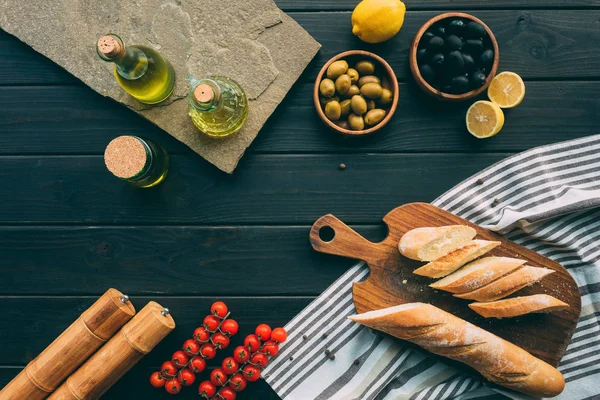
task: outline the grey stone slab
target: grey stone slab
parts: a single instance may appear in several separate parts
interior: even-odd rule
[[[273,0],[56,0],[0,0],[0,27],[28,44],[34,49],[53,60],[102,95],[113,98],[148,119],[185,144],[221,170],[231,173],[264,124],[321,46],[296,22],[277,8]],[[177,81],[174,93],[167,101],[155,106],[142,105],[118,86],[112,74],[113,66],[99,59],[94,48],[98,38],[105,33],[117,33],[128,44],[142,44],[155,48],[170,61],[176,71]],[[209,139],[199,132],[188,117],[186,95],[189,76],[202,77],[213,74],[227,76],[239,82],[247,93],[250,100],[249,116],[245,125],[235,136],[221,140]]]

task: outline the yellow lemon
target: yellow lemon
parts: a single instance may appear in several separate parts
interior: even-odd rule
[[[404,3],[398,0],[364,0],[355,7],[352,16],[352,33],[367,43],[379,43],[388,40],[398,33],[403,24],[406,10]]]
[[[497,105],[489,101],[476,101],[468,110],[466,116],[466,122],[467,130],[474,136],[481,139],[491,137],[497,134],[502,129],[504,122],[504,115],[502,109]]]
[[[521,77],[513,72],[503,72],[494,77],[488,89],[488,96],[491,101],[502,108],[513,108],[520,104],[524,98],[525,94],[525,86]]]

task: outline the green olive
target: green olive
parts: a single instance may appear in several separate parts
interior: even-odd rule
[[[323,107],[329,102],[334,101],[338,101],[340,100],[338,96],[333,96],[335,97],[320,97],[320,102]]]
[[[334,82],[330,79],[326,79],[328,78],[322,80],[319,87],[321,95],[325,96],[326,97],[332,97],[335,93],[335,86]]]
[[[393,99],[393,94],[391,90],[383,88],[381,96],[378,101],[380,105],[386,106],[392,103]]]
[[[344,60],[334,61],[328,68],[327,71],[327,77],[331,79],[335,79],[339,77],[340,75],[345,74],[348,69],[348,63]]]
[[[357,82],[360,77],[360,76],[357,70],[353,68],[349,68],[346,73],[351,79],[351,83],[354,84]]]
[[[351,107],[353,112],[358,115],[362,115],[366,113],[367,111],[367,103],[365,99],[361,96],[360,95],[356,95],[352,97],[351,102]]]
[[[368,83],[375,83],[380,84],[381,82],[379,78],[373,75],[368,75],[366,76],[362,76],[358,81],[358,86],[361,87]]]
[[[373,62],[369,61],[360,61],[355,65],[355,69],[358,71],[361,76],[369,75],[373,74],[375,70],[375,66]]]
[[[339,121],[334,121],[334,124],[343,129],[350,129],[349,123],[347,121],[343,120],[337,120]]]
[[[352,110],[351,107],[351,101],[350,99],[346,99],[340,103],[341,107],[341,116],[346,116],[350,114]]]
[[[355,131],[359,131],[364,129],[364,122],[363,117],[355,114],[350,114],[348,117],[348,122],[350,129]]]
[[[354,85],[352,85],[349,89],[346,94],[346,96],[351,97],[355,95],[359,95],[360,94],[360,90],[358,86]]]
[[[366,84],[362,86],[360,90],[362,95],[367,98],[372,99],[378,99],[381,97],[383,89],[382,88],[380,84],[376,83],[366,83]]]
[[[376,106],[376,104],[374,100],[371,100],[367,102],[367,110],[369,111],[375,108]]]
[[[373,126],[381,122],[384,118],[386,114],[386,111],[382,109],[374,109],[369,111],[368,111],[364,118],[364,122],[369,126]]]
[[[351,79],[349,75],[343,74],[338,77],[335,82],[335,87],[338,93],[342,95],[345,95],[348,91],[351,86]]]
[[[325,114],[329,120],[334,121],[336,121],[340,119],[341,113],[341,106],[339,102],[337,101],[331,101],[326,104],[325,109]]]

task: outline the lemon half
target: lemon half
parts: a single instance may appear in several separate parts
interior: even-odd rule
[[[399,0],[364,0],[355,7],[352,16],[352,33],[365,42],[370,43],[379,43],[388,40],[398,33],[403,24],[406,10],[404,3]]]
[[[497,105],[489,101],[476,101],[468,110],[466,116],[466,122],[467,130],[474,136],[481,139],[491,137],[497,134],[502,129],[504,122],[504,115],[502,109]]]
[[[513,72],[503,72],[494,77],[488,89],[488,96],[491,101],[502,108],[513,108],[520,104],[524,98],[525,94],[525,85],[521,77],[517,74]]]

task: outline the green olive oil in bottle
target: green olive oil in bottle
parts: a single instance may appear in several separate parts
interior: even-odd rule
[[[198,80],[190,78],[191,86],[188,93],[189,115],[197,128],[206,135],[213,138],[224,138],[237,132],[243,125],[248,115],[248,101],[245,93],[238,83],[228,78],[219,76],[214,76]]]
[[[151,141],[134,136],[119,136],[111,141],[107,147],[104,154],[104,158],[107,169],[115,176],[127,182],[139,187],[146,188],[157,185],[164,180],[169,170],[170,160],[169,156],[165,149]]]
[[[170,63],[156,51],[150,47],[139,45],[126,46],[119,36],[112,34],[108,34],[99,39],[97,45],[97,52],[102,60],[115,63],[114,74],[119,85],[127,92],[139,101],[146,104],[155,104],[163,101],[172,94],[175,84],[175,72]]]

